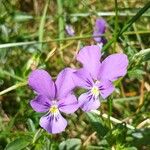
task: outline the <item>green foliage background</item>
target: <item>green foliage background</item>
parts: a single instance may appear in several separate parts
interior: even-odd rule
[[[150,65],[150,0],[60,0],[0,0],[0,92],[0,150],[53,150],[57,149],[64,150],[73,150],[84,149],[95,150],[99,149],[104,150],[114,149],[119,150],[146,150],[150,149]],[[103,17],[107,22],[107,29],[104,35],[108,42],[103,48],[104,57],[113,53],[122,52],[128,55],[129,61],[128,72],[126,76],[114,83],[116,86],[116,91],[109,97],[107,101],[102,101],[99,110],[95,112],[85,113],[79,110],[73,115],[65,115],[68,120],[68,125],[66,131],[60,134],[54,135],[49,134],[39,127],[39,118],[43,115],[33,111],[28,103],[34,96],[33,92],[27,87],[27,78],[29,73],[36,68],[42,68],[47,70],[55,80],[57,74],[65,67],[78,67],[81,65],[75,61],[75,56],[82,46],[96,44],[92,38],[93,28],[95,21],[97,17]],[[66,24],[71,24],[75,30],[75,37],[70,37],[65,33],[65,28]]]

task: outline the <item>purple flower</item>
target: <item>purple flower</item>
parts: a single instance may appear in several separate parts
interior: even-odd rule
[[[46,113],[45,115],[41,117],[40,122],[40,126],[50,133],[56,134],[61,132],[65,129],[67,125],[67,121],[65,120],[61,114],[61,112],[68,114],[73,113],[78,109],[78,103],[76,98],[73,94],[72,91],[75,86],[72,79],[72,75],[74,71],[75,70],[67,68],[62,71],[58,75],[56,80],[55,83],[53,81],[50,75],[45,70],[39,69],[34,71],[29,75],[28,82],[29,86],[37,93],[37,96],[30,103],[30,104],[35,111],[38,112]]]
[[[126,55],[124,54],[113,54],[107,57],[104,61],[100,62],[101,55],[100,51],[100,47],[95,45],[91,45],[93,46],[86,46],[80,50],[80,51],[77,56],[77,60],[82,63],[83,67],[76,72],[75,71],[76,76],[74,80],[76,80],[77,85],[80,87],[87,89],[87,92],[81,95],[78,100],[80,106],[83,111],[89,111],[93,109],[97,109],[100,105],[100,101],[99,100],[100,96],[105,99],[106,98],[113,92],[115,88],[114,87],[112,83],[112,82],[125,75],[127,71],[128,60]]]
[[[97,18],[94,29],[93,36],[99,36],[99,37],[95,37],[94,39],[96,42],[101,43],[101,41],[104,45],[106,43],[106,39],[103,37],[101,37],[98,35],[104,34],[106,29],[106,21],[104,19],[100,18],[98,20]]]
[[[70,24],[66,25],[65,29],[66,29],[67,34],[71,36],[74,36],[75,32],[72,26],[73,25],[68,25]]]

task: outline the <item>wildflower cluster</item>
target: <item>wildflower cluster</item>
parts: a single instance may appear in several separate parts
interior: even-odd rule
[[[98,109],[100,105],[100,97],[106,99],[115,89],[113,82],[126,74],[128,62],[127,56],[124,54],[113,54],[109,56],[102,61],[101,61],[101,52],[102,46],[96,45],[92,45],[90,46],[86,46],[81,49],[75,58],[82,64],[82,68],[78,69],[66,68],[59,73],[55,82],[54,82],[49,74],[45,70],[39,69],[35,70],[29,75],[28,82],[29,86],[37,93],[37,96],[30,102],[31,106],[35,111],[45,113],[45,115],[41,117],[40,122],[40,126],[50,133],[55,134],[64,131],[67,125],[67,121],[64,118],[61,113],[69,114],[74,113],[77,109],[81,108],[82,110],[86,112],[90,111],[94,109]],[[97,20],[94,35],[101,34],[104,30],[105,22],[102,20]],[[74,89],[78,87],[86,89],[86,93],[81,94],[78,98],[75,96]],[[103,42],[102,38],[95,38],[96,41],[101,43]],[[101,30],[97,29],[100,24]]]

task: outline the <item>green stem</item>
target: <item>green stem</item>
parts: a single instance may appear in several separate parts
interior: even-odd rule
[[[106,36],[111,34],[105,33],[107,34],[97,35],[98,36],[89,35],[77,36],[64,38],[62,39],[58,39],[60,38],[56,39],[49,40],[38,42],[40,41],[36,41],[22,42],[12,43],[0,44],[0,49],[12,47],[16,47],[20,46],[29,45],[40,43],[44,43],[42,44],[46,43],[55,42],[62,41],[77,40],[85,39],[90,38],[102,36]],[[141,34],[149,34],[150,32],[150,31],[140,31],[136,32],[130,31],[131,32],[127,32],[123,33],[123,35],[127,35],[138,34],[136,33]]]
[[[23,81],[25,80],[20,77],[16,75],[10,73],[10,72],[0,69],[0,74],[1,74],[12,77],[12,78],[22,81]]]
[[[43,43],[56,42],[61,41],[76,40],[83,39],[97,37],[107,35],[105,34],[101,35],[96,35],[98,36],[89,35],[79,36],[69,37],[61,39],[60,38],[56,39],[49,40],[38,42],[40,41],[34,41],[24,42],[12,43],[0,44],[0,49],[5,48],[19,46],[30,45],[39,43]]]
[[[21,82],[14,85],[0,92],[0,95],[6,94],[7,93],[20,87],[27,85],[27,81],[23,82]]]
[[[125,100],[127,102],[134,100],[137,100],[141,97],[139,96],[134,96],[132,97],[117,98],[112,100],[116,103],[119,102],[123,102],[124,104]],[[107,101],[102,101],[102,103],[105,103],[109,101]]]
[[[140,34],[149,34],[150,32],[150,31],[131,31],[127,32],[124,32],[123,35],[127,35]]]
[[[137,100],[141,97],[139,96],[133,96],[135,97],[131,97],[119,98],[113,100],[116,102],[122,102],[127,101],[125,102],[133,100]]]

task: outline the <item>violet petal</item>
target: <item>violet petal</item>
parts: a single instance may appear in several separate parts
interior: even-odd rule
[[[51,77],[48,73],[47,71],[41,69],[37,69],[37,70],[31,72],[30,76],[29,74],[28,82],[29,86],[34,90],[40,95],[42,95],[46,96],[50,99],[53,99],[55,95],[55,87],[54,83],[51,78]]]
[[[41,117],[40,122],[40,126],[46,130],[48,132],[54,134],[56,134],[64,131],[67,125],[67,121],[64,119],[60,113],[56,114],[58,115],[53,115],[49,114]]]
[[[88,71],[83,68],[80,69],[75,72],[74,81],[78,87],[81,87],[86,89],[90,89],[93,84],[94,83],[92,78]]]
[[[68,114],[74,113],[79,107],[78,101],[77,100],[75,96],[71,94],[68,94],[67,96],[63,98],[58,102],[59,108],[60,111],[65,113]]]
[[[97,36],[105,33],[106,27],[106,21],[104,19],[100,18],[101,19],[97,19],[95,25],[94,29],[93,36]],[[94,39],[95,41],[100,43],[101,42],[104,44],[106,44],[102,42],[105,42],[104,37],[94,37]]]
[[[106,98],[111,94],[112,94],[112,93],[115,89],[115,88],[112,83],[111,81],[107,80],[102,80],[96,85],[98,86],[100,90],[100,95],[103,96],[101,97],[105,99]]]
[[[102,63],[100,71],[99,79],[105,79],[113,81],[117,80],[118,78],[124,76],[126,73],[127,72],[128,60],[127,56],[124,54],[113,54],[109,56],[102,62]]]
[[[65,29],[66,29],[67,34],[71,36],[74,36],[75,32],[72,26],[73,25],[66,25]]]
[[[57,79],[55,83],[56,83],[57,91],[57,98],[62,99],[60,98],[64,97],[69,93],[76,87],[75,83],[73,79],[74,73],[76,70],[70,68],[66,68],[60,72],[57,77]]]
[[[80,94],[79,100],[80,108],[84,111],[88,112],[95,109],[98,109],[100,105],[99,97],[96,98],[96,100],[93,96],[89,95],[88,91],[87,93],[85,93],[81,95]]]
[[[97,79],[97,77],[99,74],[99,70],[101,65],[100,61],[101,55],[100,51],[100,47],[96,45],[92,45],[90,46],[86,46],[81,49],[77,56],[77,60],[83,64],[84,69],[88,71],[91,74],[92,78]]]
[[[46,97],[41,95],[38,95],[35,99],[31,100],[30,103],[31,107],[37,112],[47,112],[49,109],[51,105],[51,101]]]

